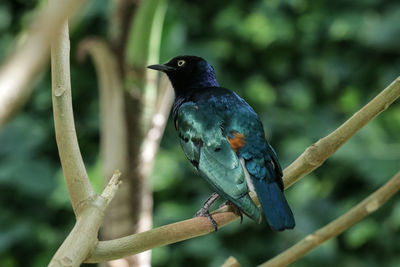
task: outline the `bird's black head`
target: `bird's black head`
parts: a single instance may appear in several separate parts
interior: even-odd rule
[[[168,62],[164,64],[154,65],[148,66],[148,68],[158,70],[163,72],[167,74],[174,88],[176,93],[180,93],[192,89],[202,88],[209,87],[215,87],[219,86],[215,76],[214,69],[203,58],[195,56],[179,56],[172,59]]]

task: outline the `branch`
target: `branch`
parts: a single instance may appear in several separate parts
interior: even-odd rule
[[[169,83],[167,76],[162,76],[159,87],[159,92],[154,114],[151,120],[151,124],[150,128],[145,137],[141,149],[140,156],[141,166],[140,171],[142,176],[146,177],[151,174],[151,171],[154,163],[154,159],[159,147],[160,142],[163,135],[168,117],[173,103],[174,93],[172,88]]]
[[[33,22],[25,41],[7,60],[0,70],[0,129],[26,101],[30,95],[32,90],[32,81],[36,78],[38,73],[43,69],[48,58],[49,53],[50,43],[59,31],[67,17],[77,12],[85,0],[72,0],[68,1],[59,1],[53,2],[39,14]]]
[[[307,254],[311,250],[326,241],[340,234],[367,216],[375,211],[380,207],[391,197],[400,190],[400,172],[399,172],[384,185],[349,211],[327,225],[312,234],[307,236],[296,244],[282,253],[261,265],[259,267],[277,267],[286,266]]]
[[[96,70],[97,75],[99,82],[100,104],[100,146],[103,177],[106,184],[110,176],[115,169],[120,169],[123,174],[122,179],[126,182],[114,199],[106,213],[101,233],[102,238],[109,239],[124,236],[132,233],[133,227],[131,217],[132,212],[130,210],[132,206],[130,188],[131,183],[129,170],[131,162],[129,160],[128,137],[125,96],[123,88],[123,83],[116,56],[106,42],[98,38],[89,38],[79,43],[78,53],[79,59],[82,60],[86,54],[90,55]],[[125,224],[126,220],[131,224]],[[126,229],[130,230],[128,233]]]
[[[104,190],[103,191],[101,195],[105,202],[105,208],[109,205],[118,190],[119,187],[122,183],[121,179],[120,181],[121,173],[119,170],[116,170],[110,179],[108,184]]]
[[[136,254],[153,248],[170,244],[214,232],[214,228],[207,218],[203,217],[194,218],[167,225],[163,226],[144,232],[108,241],[100,241],[96,248],[92,253],[85,261],[85,263],[94,263],[112,260],[125,257],[128,255]],[[220,228],[238,218],[234,212],[227,207],[223,207],[213,214],[214,219]]]
[[[289,187],[302,177],[306,175],[322,165],[323,162],[334,153],[349,139],[371,120],[380,113],[388,108],[400,95],[400,76],[392,82],[392,83],[373,99],[338,128],[327,136],[321,139],[309,147],[291,164],[284,170],[284,178],[285,188]]]
[[[329,135],[308,148],[297,160],[284,170],[284,180],[286,188],[306,174],[320,166],[324,160],[332,154],[343,144],[369,121],[385,109],[400,96],[400,76],[365,106],[356,113],[340,127]],[[95,249],[84,262],[92,263],[115,259],[129,255],[139,253],[149,249],[181,241],[213,232],[214,228],[206,218],[199,217],[163,226],[144,232],[117,239],[106,241],[100,241]],[[238,218],[236,214],[226,206],[213,212],[213,217],[220,228]],[[257,203],[259,202],[253,194],[252,199]],[[324,157],[322,161],[318,160],[319,156]]]
[[[52,267],[61,266],[70,267],[79,266],[89,253],[96,245],[98,241],[97,237],[100,226],[103,221],[104,213],[115,194],[120,184],[120,172],[116,171],[100,197],[94,193],[89,181],[79,148],[75,129],[72,106],[69,58],[69,42],[68,23],[66,20],[59,35],[52,43],[51,51],[52,83],[52,90],[53,110],[57,144],[61,162],[71,201],[77,220],[75,226],[59,248],[48,265]],[[52,0],[55,2],[61,2],[64,0]]]
[[[81,42],[78,49],[78,56],[81,61],[87,53],[91,56],[98,76],[100,93],[100,113],[101,127],[100,131],[101,135],[101,151],[103,170],[104,176],[108,179],[115,169],[120,169],[126,176],[128,165],[128,153],[127,146],[128,146],[124,96],[122,82],[117,61],[115,56],[106,42],[100,39],[94,38],[88,38]]]
[[[88,205],[79,216],[75,225],[71,232],[57,251],[49,264],[49,267],[56,267],[63,266],[68,267],[79,266],[96,244],[98,242],[97,237],[99,229],[102,223],[105,211],[118,189],[121,183],[120,180],[121,172],[116,171],[101,195],[102,196],[95,195],[91,198]]]
[[[72,206],[76,216],[80,215],[79,207],[92,197],[94,193],[89,181],[80,151],[77,139],[73,115],[71,93],[70,71],[69,58],[70,42],[69,44],[68,22],[65,21],[58,37],[53,41],[51,49],[52,90],[52,95],[54,119],[56,138],[60,158]],[[65,2],[60,0],[55,2]]]

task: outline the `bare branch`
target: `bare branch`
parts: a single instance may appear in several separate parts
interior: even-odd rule
[[[291,164],[284,170],[284,178],[285,188],[289,187],[299,179],[312,171],[322,165],[323,162],[334,153],[349,139],[371,120],[380,113],[388,108],[400,95],[400,77],[399,77],[373,99],[338,128],[330,134],[309,147]]]
[[[307,236],[296,244],[282,253],[261,265],[259,267],[279,267],[286,266],[302,257],[314,248],[320,245],[324,242],[340,234],[367,216],[375,211],[380,207],[391,197],[400,190],[400,171],[395,176],[390,179],[387,183],[346,213],[317,231]]]
[[[52,42],[51,51],[52,73],[52,91],[53,109],[57,144],[62,165],[71,201],[77,220],[74,227],[57,251],[50,262],[48,266],[66,266],[70,267],[79,266],[98,242],[97,238],[99,229],[102,223],[105,211],[115,194],[120,184],[120,172],[116,171],[100,197],[94,193],[89,181],[79,148],[76,135],[72,107],[70,74],[69,57],[69,41],[68,24],[66,20],[58,37]],[[63,0],[52,0],[55,2],[59,2]]]
[[[104,190],[101,196],[93,195],[88,204],[78,218],[74,227],[70,233],[51,260],[48,267],[57,267],[61,266],[70,267],[79,266],[98,242],[97,237],[99,229],[102,223],[105,211],[115,194],[121,184],[120,179],[121,173],[117,170]]]
[[[101,126],[100,137],[101,159],[103,170],[104,181],[107,182],[112,172],[117,168],[121,170],[123,174],[124,186],[120,189],[118,194],[110,205],[106,212],[101,232],[102,238],[111,238],[120,237],[133,232],[135,220],[131,220],[131,213],[132,204],[130,200],[132,196],[130,185],[133,182],[129,175],[129,161],[128,144],[127,127],[125,107],[125,96],[122,83],[122,78],[120,73],[116,56],[105,41],[97,38],[90,38],[81,42],[79,46],[79,56],[81,60],[87,52],[91,57],[95,67],[99,82],[100,102],[100,118]]]
[[[75,13],[86,0],[71,0],[69,1],[54,1],[38,15],[33,23],[31,28],[25,41],[7,60],[0,70],[0,129],[26,101],[30,95],[32,90],[32,82],[45,65],[49,54],[50,43],[62,26],[67,17]]]
[[[140,172],[143,177],[147,177],[150,173],[152,169],[154,161],[155,156],[157,152],[166,124],[173,102],[174,93],[172,88],[166,76],[162,76],[159,88],[158,100],[155,109],[154,115],[152,116],[150,128],[143,142],[140,153],[141,157],[141,167]]]
[[[86,53],[89,53],[93,60],[99,80],[100,97],[101,145],[102,163],[105,177],[109,178],[115,169],[120,169],[126,176],[128,163],[128,157],[127,144],[128,146],[126,123],[124,93],[118,65],[116,58],[105,41],[95,38],[90,38],[80,42],[78,56],[82,60]]]
[[[80,211],[79,206],[92,197],[94,193],[89,181],[79,147],[76,134],[72,107],[70,75],[69,52],[70,49],[68,27],[68,23],[65,22],[60,33],[58,38],[53,41],[51,51],[52,85],[52,95],[54,119],[57,145],[62,166],[72,206],[77,217]],[[59,3],[64,1],[55,1]]]
[[[144,232],[108,241],[101,241],[85,262],[91,263],[107,261],[124,257],[128,255],[136,254],[153,248],[170,244],[207,234],[214,231],[214,228],[207,218],[203,217],[194,218],[167,225],[163,226]],[[222,207],[212,216],[220,228],[238,218],[234,212],[235,211],[228,211],[228,207]]]
[[[170,244],[207,234],[213,231],[214,229],[207,219],[199,217],[163,226],[144,232],[117,239],[106,241],[100,241],[95,249],[84,262],[92,263],[111,260],[142,252],[153,248]],[[309,160],[305,160],[305,158],[315,158],[314,154],[326,150],[332,154],[344,143],[368,122],[384,110],[400,96],[400,78],[398,78],[370,102],[356,113],[352,117],[336,130],[322,140],[329,140],[318,143],[317,149],[313,149],[314,145],[307,149],[297,160],[283,171],[286,175],[284,179],[286,188],[292,184],[297,180],[320,165],[314,164],[307,168],[303,167],[303,164],[310,166]],[[229,207],[225,206],[213,212],[213,217],[220,228],[238,218],[234,211],[229,211]],[[258,201],[253,193],[252,198],[258,205]],[[326,157],[326,154],[321,155]],[[354,124],[355,126],[349,125]]]

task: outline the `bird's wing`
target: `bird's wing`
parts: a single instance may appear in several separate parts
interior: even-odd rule
[[[214,115],[207,116],[201,112],[194,102],[188,102],[181,106],[178,113],[178,129],[182,147],[187,157],[192,163],[205,177],[211,184],[231,197],[238,198],[247,193],[247,185],[245,180],[244,173],[239,160],[230,145],[227,139],[222,135],[222,131],[220,127],[220,120]]]
[[[183,150],[188,158],[201,174],[215,189],[222,197],[231,201],[236,205],[247,215],[255,220],[259,220],[260,216],[259,211],[248,195],[248,188],[243,170],[239,160],[236,154],[233,150],[228,140],[222,133],[221,125],[222,121],[217,114],[213,114],[212,110],[202,111],[194,102],[189,102],[182,105],[179,109],[177,118],[178,122],[178,130]]]

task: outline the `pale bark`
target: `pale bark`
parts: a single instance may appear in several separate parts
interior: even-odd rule
[[[90,54],[95,66],[99,82],[100,100],[100,138],[101,158],[104,180],[107,181],[115,169],[119,169],[123,174],[122,179],[125,185],[120,191],[111,204],[108,210],[105,219],[105,227],[102,228],[102,237],[107,239],[110,238],[124,236],[126,228],[124,222],[130,218],[130,202],[123,198],[129,193],[129,181],[126,181],[128,170],[128,146],[125,107],[125,96],[117,60],[113,53],[105,41],[98,39],[87,39],[80,43],[79,52],[81,58],[86,52]],[[128,227],[133,228],[129,223]]]
[[[65,267],[69,267],[80,266],[83,261],[98,242],[97,236],[104,217],[104,213],[112,199],[116,193],[121,183],[120,180],[120,172],[116,171],[101,195],[95,195],[91,198],[86,200],[86,206],[82,210],[77,219],[75,226],[59,248],[53,257],[49,264],[49,267],[56,267],[60,266]]]
[[[75,130],[71,97],[71,88],[69,58],[69,42],[68,23],[64,22],[63,26],[57,38],[53,41],[51,49],[52,73],[52,90],[53,110],[55,125],[56,139],[63,171],[71,201],[76,217],[76,223],[74,227],[57,251],[50,262],[48,266],[69,266],[67,267],[79,266],[98,242],[97,236],[99,228],[102,223],[105,211],[115,194],[120,184],[120,171],[115,173],[101,195],[95,194],[90,184],[80,152]]]
[[[52,80],[52,94],[54,121],[57,145],[64,174],[72,206],[76,216],[79,216],[80,208],[85,206],[85,201],[93,197],[94,193],[90,184],[83,160],[80,151],[76,134],[72,106],[69,55],[70,49],[68,27],[68,23],[65,22],[58,38],[54,40],[51,50]]]

